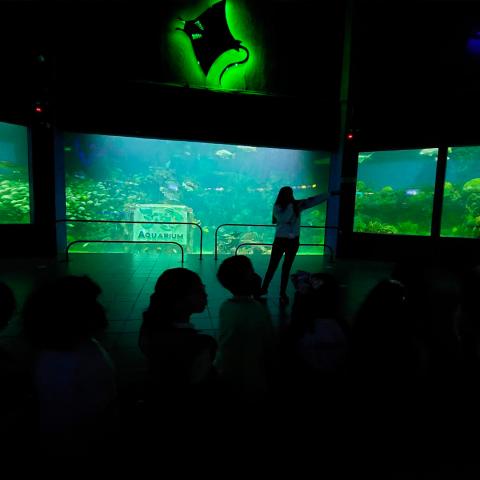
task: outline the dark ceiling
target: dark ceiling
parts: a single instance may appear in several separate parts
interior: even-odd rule
[[[467,41],[480,31],[480,3],[475,1],[378,1],[356,0],[354,4],[350,85],[351,99],[351,127],[358,131],[358,138],[367,144],[378,142],[387,144],[445,142],[478,143],[477,117],[480,107],[480,54],[467,50]],[[0,53],[3,65],[0,81],[0,107],[3,116],[14,117],[30,110],[31,101],[44,95],[57,100],[57,110],[66,114],[76,102],[81,117],[81,103],[88,100],[89,109],[105,100],[105,109],[124,99],[125,105],[137,105],[134,115],[140,115],[151,94],[155,106],[163,104],[174,111],[170,91],[161,93],[153,87],[164,79],[165,73],[158,61],[159,49],[158,32],[173,7],[194,2],[189,0],[159,2],[129,1],[0,1]],[[316,135],[330,140],[338,134],[345,5],[342,1],[242,0],[257,16],[262,25],[267,25],[266,41],[275,58],[271,71],[272,99],[255,98],[244,102],[251,109],[262,110],[262,121],[266,132],[269,122],[283,134],[290,134],[292,143],[312,143]],[[197,93],[192,96],[181,91],[173,95],[180,109],[187,110],[192,101],[207,104],[213,101]],[[255,116],[240,101],[232,100],[232,108],[238,108],[238,115]],[[142,128],[153,121],[155,109],[142,124]],[[246,124],[238,122],[231,128],[237,132]],[[191,126],[182,135],[191,135],[195,127]],[[275,141],[271,133],[262,143]],[[262,126],[252,120],[252,131]],[[221,103],[228,102],[228,96],[221,94]],[[43,55],[44,62],[38,62],[38,54]]]

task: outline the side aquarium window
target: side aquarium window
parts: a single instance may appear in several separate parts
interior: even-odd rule
[[[0,122],[0,224],[26,224],[30,223],[30,196],[28,131],[26,127],[9,123]]]
[[[415,235],[429,236],[431,232],[431,227],[437,156],[438,148],[425,148],[416,150],[400,150],[365,152],[360,152],[358,156],[358,166],[354,221],[354,232],[360,232],[386,234]]]
[[[270,254],[270,244],[273,240],[272,208],[280,188],[286,185],[293,187],[296,199],[306,198],[327,190],[331,155],[327,152],[235,145],[73,133],[65,133],[64,138],[66,205],[67,225],[67,241],[86,240],[73,246],[71,252],[179,253],[178,245],[157,242],[178,242],[187,253],[200,253],[200,231],[192,222],[203,228],[203,253],[210,254],[214,252],[216,229],[223,224],[252,224],[265,226],[238,225],[221,227],[218,231],[218,253],[232,255],[240,244],[245,244],[237,252],[243,254]],[[302,213],[302,225],[325,226],[326,208],[324,203]],[[302,243],[324,244],[324,229],[309,229],[302,230]],[[299,254],[323,254],[322,246],[301,247]],[[87,240],[124,240],[145,242],[136,244],[108,243],[92,243]],[[94,222],[94,220],[107,220],[110,222]]]
[[[445,179],[441,226],[441,235],[447,237],[453,237],[476,238],[480,237],[480,146],[470,146],[468,147],[452,147],[448,148],[446,175]]]

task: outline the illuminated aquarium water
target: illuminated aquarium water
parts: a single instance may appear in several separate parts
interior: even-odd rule
[[[272,243],[275,229],[271,225],[272,207],[279,189],[287,184],[293,187],[296,198],[301,199],[327,191],[330,159],[330,154],[326,152],[284,149],[100,135],[67,133],[64,137],[64,151],[66,178],[66,215],[68,219],[130,221],[141,222],[136,224],[67,222],[67,241],[88,240],[71,246],[73,252],[154,252],[179,253],[179,247],[173,244],[101,244],[87,242],[93,240],[177,241],[187,252],[198,253],[200,244],[199,229],[192,225],[152,224],[146,222],[189,222],[201,225],[204,233],[203,253],[214,253],[214,233],[219,225],[227,223],[267,224],[267,227],[222,227],[218,234],[218,254],[232,254],[240,243]],[[326,206],[323,205],[302,212],[302,225],[325,226]],[[324,243],[324,229],[302,229],[301,243]],[[237,252],[244,254],[270,254],[269,245],[246,245]],[[323,254],[323,247],[300,247],[299,254]]]
[[[390,234],[421,235],[425,236],[430,235],[432,217],[434,189],[438,148],[425,148],[420,150],[399,150],[368,152],[361,152],[358,157],[358,166],[354,222],[354,231],[358,232]]]
[[[447,166],[444,188],[444,192],[441,227],[441,236],[475,238],[480,237],[480,147],[475,145],[470,147],[452,147],[448,149]]]
[[[0,224],[25,224],[30,223],[30,198],[28,150],[28,132],[26,127],[8,123],[0,122]]]

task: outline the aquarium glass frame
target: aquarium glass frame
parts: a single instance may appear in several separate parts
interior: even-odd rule
[[[439,223],[439,237],[446,239],[463,239],[467,240],[480,238],[480,195],[480,189],[477,181],[480,176],[476,177],[464,182],[462,188],[457,188],[460,181],[457,181],[457,186],[451,181],[453,176],[449,174],[449,165],[455,152],[454,148],[471,149],[478,149],[480,152],[480,145],[465,145],[467,144],[455,145],[451,144],[446,148],[445,159],[445,174],[441,185],[443,202],[441,216]],[[464,222],[459,222],[455,227],[451,227],[450,223],[446,217],[453,210],[454,212],[453,216],[463,215]],[[472,228],[473,235],[469,235],[461,232],[467,231]],[[458,229],[458,233],[453,230]],[[451,231],[448,234],[447,229]]]
[[[378,235],[382,235],[400,237],[412,236],[422,238],[426,238],[434,236],[438,230],[439,218],[441,210],[441,195],[438,194],[441,187],[439,176],[439,166],[444,149],[437,146],[403,146],[396,148],[374,148],[358,150],[354,154],[356,165],[355,179],[352,202],[352,234]],[[432,210],[429,233],[425,234],[409,233],[398,232],[392,229],[388,231],[374,231],[356,230],[357,210],[357,185],[359,181],[359,160],[361,154],[373,154],[379,152],[423,151],[431,149],[437,151],[437,163],[434,174],[432,204]]]
[[[315,185],[310,186],[317,189],[310,192],[302,189],[310,187],[306,185],[292,187],[299,190],[298,192],[302,197],[315,195],[328,190],[332,170],[333,153],[328,150],[319,148],[315,149],[308,148],[262,145],[244,142],[231,142],[225,143],[217,141],[207,141],[202,139],[184,138],[180,139],[176,138],[119,133],[91,131],[85,130],[81,131],[73,130],[64,131],[59,145],[60,149],[59,155],[62,157],[63,171],[63,192],[65,203],[57,210],[57,217],[61,220],[62,226],[57,226],[57,230],[63,228],[66,235],[60,234],[66,238],[61,240],[61,244],[69,241],[70,229],[72,225],[68,222],[69,214],[72,210],[67,207],[68,196],[67,189],[71,186],[67,180],[68,163],[65,157],[65,152],[69,151],[65,142],[67,136],[82,136],[117,137],[125,139],[161,141],[166,141],[178,143],[214,145],[221,149],[229,146],[233,148],[252,148],[283,151],[289,151],[299,153],[303,152],[306,156],[320,154],[324,162],[328,156],[328,161],[326,165],[326,174],[323,187],[318,181],[320,189]],[[318,249],[311,248],[299,253],[302,255],[318,255]],[[321,226],[323,227],[327,224],[328,206],[326,203],[324,206],[318,206],[314,208],[325,208],[325,214]],[[209,250],[208,245],[208,239],[206,237],[204,254],[213,254],[214,252]],[[321,243],[325,242],[325,230],[323,229],[320,238],[317,240]],[[316,168],[312,163],[312,172]],[[257,226],[252,221],[252,227]],[[270,233],[270,228],[265,231]],[[304,167],[298,171],[304,171]],[[120,219],[119,223],[125,223]],[[86,251],[84,253],[96,253]],[[197,252],[187,252],[185,253],[199,253]],[[104,217],[96,218],[102,220]],[[57,200],[60,198],[57,193]],[[313,242],[310,239],[308,243]],[[307,156],[304,160],[308,160]],[[74,219],[78,217],[73,216]]]
[[[28,193],[28,212],[23,212],[24,215],[28,213],[28,221],[3,221],[0,216],[0,227],[15,225],[30,225],[33,223],[34,213],[33,177],[32,154],[31,129],[28,125],[9,120],[4,118],[0,118],[0,123],[9,126],[24,128],[25,137],[26,157],[27,161],[25,166],[26,170],[26,177]]]

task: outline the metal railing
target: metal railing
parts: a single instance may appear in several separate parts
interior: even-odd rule
[[[218,226],[215,231],[215,245],[214,249],[215,259],[216,261],[218,258],[218,233],[219,229],[226,226],[245,227],[267,227],[271,228],[276,226],[273,224],[238,224],[226,223]],[[334,226],[315,226],[301,225],[300,228],[326,229],[334,229],[338,230],[338,227]],[[334,257],[332,249],[327,245],[323,245],[330,250],[332,259]],[[273,245],[271,244],[264,244],[267,245]],[[306,243],[302,245],[307,245]],[[309,245],[314,245],[313,243]]]
[[[181,260],[182,266],[184,263],[184,250],[182,245],[177,242],[173,241],[144,241],[114,240],[90,240],[76,240],[69,243],[66,248],[66,262],[70,261],[69,260],[69,250],[72,245],[79,243],[117,243],[140,244],[174,244],[180,247],[181,253]]]
[[[75,219],[60,219],[55,221],[58,223],[102,223],[125,224],[149,224],[156,225],[154,224],[165,225],[191,225],[199,228],[200,232],[200,246],[199,259],[202,260],[203,252],[203,229],[199,224],[191,222],[170,222],[148,221],[139,221],[117,220],[97,220]],[[122,243],[179,243],[172,241],[122,241]],[[101,242],[98,240],[90,240],[89,243],[96,243]],[[111,243],[118,243],[121,241],[113,241],[112,239]],[[182,248],[182,257],[183,255],[183,246]],[[102,242],[107,243],[107,240]],[[183,264],[183,258],[182,261]]]
[[[331,247],[329,245],[323,244],[313,244],[307,243],[309,244],[299,244],[299,247],[306,246],[322,246],[325,248],[329,250],[330,257],[330,261],[333,261],[334,257],[333,251]],[[271,246],[274,244],[272,243],[263,243],[245,242],[247,243],[242,243],[237,246],[235,252],[236,256],[238,251],[241,247],[246,246],[253,246],[258,245]]]

